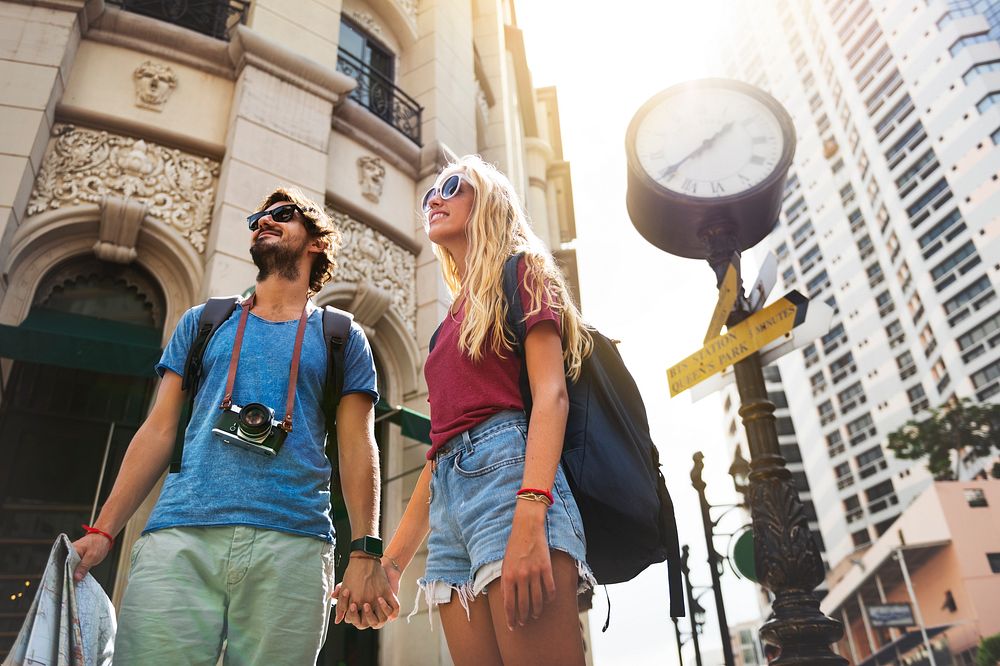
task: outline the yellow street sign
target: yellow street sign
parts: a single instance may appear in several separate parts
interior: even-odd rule
[[[675,396],[748,356],[769,343],[790,332],[805,320],[808,299],[796,291],[791,291],[783,298],[732,327],[724,334],[709,340],[702,348],[679,363],[669,368],[667,372],[671,396]]]
[[[737,295],[738,271],[736,263],[731,262],[728,267],[719,290],[718,300],[707,331],[703,341],[707,344],[713,338],[718,336],[735,303]],[[736,262],[740,261],[737,255]]]

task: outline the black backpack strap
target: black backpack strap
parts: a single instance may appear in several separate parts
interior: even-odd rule
[[[184,401],[178,424],[172,457],[169,469],[170,473],[179,473],[181,467],[186,429],[190,421],[196,394],[199,388],[202,375],[204,353],[210,339],[217,329],[227,320],[234,310],[239,299],[238,295],[228,297],[213,297],[208,300],[200,315],[196,335],[189,349],[185,362],[182,380],[182,390],[186,392],[188,398]]]
[[[506,260],[503,269],[502,279],[503,283],[503,291],[507,305],[506,325],[513,334],[515,342],[515,353],[519,356],[521,363],[521,370],[519,380],[519,386],[526,415],[530,420],[532,404],[530,385],[526,364],[526,357],[523,346],[526,336],[525,316],[521,299],[518,275],[519,264],[523,257],[523,253],[517,253]]]
[[[328,441],[335,440],[336,412],[344,386],[345,350],[353,321],[353,314],[330,306],[325,306],[322,317],[324,342],[328,352],[327,374],[323,394],[323,410],[326,418]]]
[[[435,330],[432,335],[429,342],[428,355],[432,352],[436,344],[436,342],[444,322],[441,322]]]

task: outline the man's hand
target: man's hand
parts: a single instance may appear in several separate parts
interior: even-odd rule
[[[397,617],[399,612],[399,604],[380,561],[376,558],[359,556],[351,558],[342,582],[335,590],[333,595],[337,600],[335,623],[346,621],[360,629],[374,628],[378,629]]]
[[[517,626],[523,626],[532,618],[540,617],[545,604],[554,598],[555,586],[549,549],[546,539],[544,518],[546,506],[540,502],[517,501],[511,535],[509,539],[501,570],[501,585],[508,628],[512,630]]]
[[[74,581],[78,583],[86,576],[90,569],[102,562],[110,551],[112,546],[111,542],[105,537],[99,534],[87,534],[71,544],[82,559],[73,574]]]

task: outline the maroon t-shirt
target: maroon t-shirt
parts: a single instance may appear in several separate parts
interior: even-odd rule
[[[474,362],[458,345],[460,325],[464,319],[464,306],[456,314],[446,316],[439,330],[434,349],[427,358],[424,368],[430,406],[431,436],[432,445],[426,459],[432,459],[439,448],[453,437],[476,426],[495,414],[507,410],[523,410],[524,406],[519,387],[520,359],[514,352],[506,352],[503,358],[491,350],[488,344],[480,361]],[[526,332],[543,321],[551,321],[561,330],[559,315],[543,300],[541,311],[526,320]],[[524,286],[525,266],[523,258],[519,264],[519,289],[524,312],[530,311],[531,298]]]

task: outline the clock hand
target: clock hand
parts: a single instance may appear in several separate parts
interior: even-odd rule
[[[660,175],[660,180],[664,179],[676,172],[686,161],[700,155],[707,149],[713,145],[716,140],[733,126],[733,122],[731,121],[724,125],[714,134],[710,137],[706,139],[693,151],[677,162],[667,167]]]

